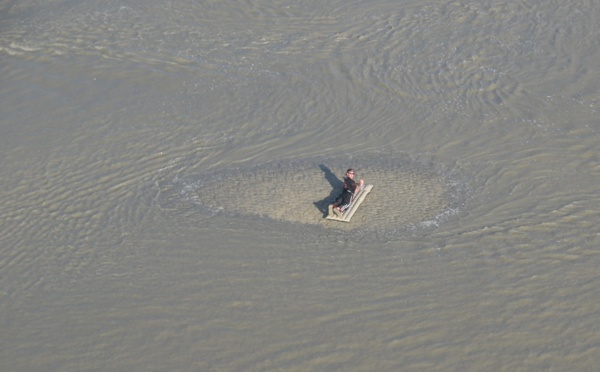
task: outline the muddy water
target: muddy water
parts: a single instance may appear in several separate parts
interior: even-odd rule
[[[590,1],[458,2],[449,1],[303,2],[261,1],[145,2],[39,1],[0,1],[0,228],[0,357],[3,369],[19,371],[56,370],[595,370],[600,352],[598,292],[598,222],[600,63],[599,6]],[[348,225],[322,219],[326,203],[334,197],[348,166],[375,187]]]

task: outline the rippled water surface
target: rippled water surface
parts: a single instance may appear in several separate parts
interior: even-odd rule
[[[600,354],[599,195],[600,5],[590,1],[287,1],[14,1],[0,0],[0,312],[0,357],[3,371],[153,370],[417,370],[596,371]],[[348,225],[323,219],[327,204],[335,197],[348,166],[374,188]]]

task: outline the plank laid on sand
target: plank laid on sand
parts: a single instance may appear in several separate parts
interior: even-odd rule
[[[326,219],[345,222],[350,222],[350,220],[360,205],[362,203],[373,187],[374,186],[370,184],[366,185],[360,190],[351,203],[350,207],[347,209],[341,218],[335,215],[327,216]]]

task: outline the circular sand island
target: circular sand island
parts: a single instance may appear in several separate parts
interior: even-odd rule
[[[455,213],[464,200],[466,184],[455,170],[438,165],[430,161],[421,161],[406,157],[362,156],[356,159],[333,158],[316,160],[304,160],[277,162],[200,174],[179,176],[163,192],[163,198],[178,198],[212,212],[264,217],[294,223],[320,225],[329,228],[351,229],[355,228],[396,229],[409,226],[430,226]],[[358,179],[364,179],[366,183],[375,185],[349,223],[326,220],[327,207],[342,190],[344,173],[349,166],[356,169]]]

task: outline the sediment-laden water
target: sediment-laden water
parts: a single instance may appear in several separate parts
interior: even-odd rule
[[[353,2],[283,1],[28,1],[0,1],[0,335],[0,365],[10,371],[149,370],[502,370],[594,371],[600,354],[598,287],[599,164],[600,6],[590,1],[459,2],[442,0]],[[325,220],[326,205],[338,194],[344,172],[349,167],[374,188],[349,224]]]

